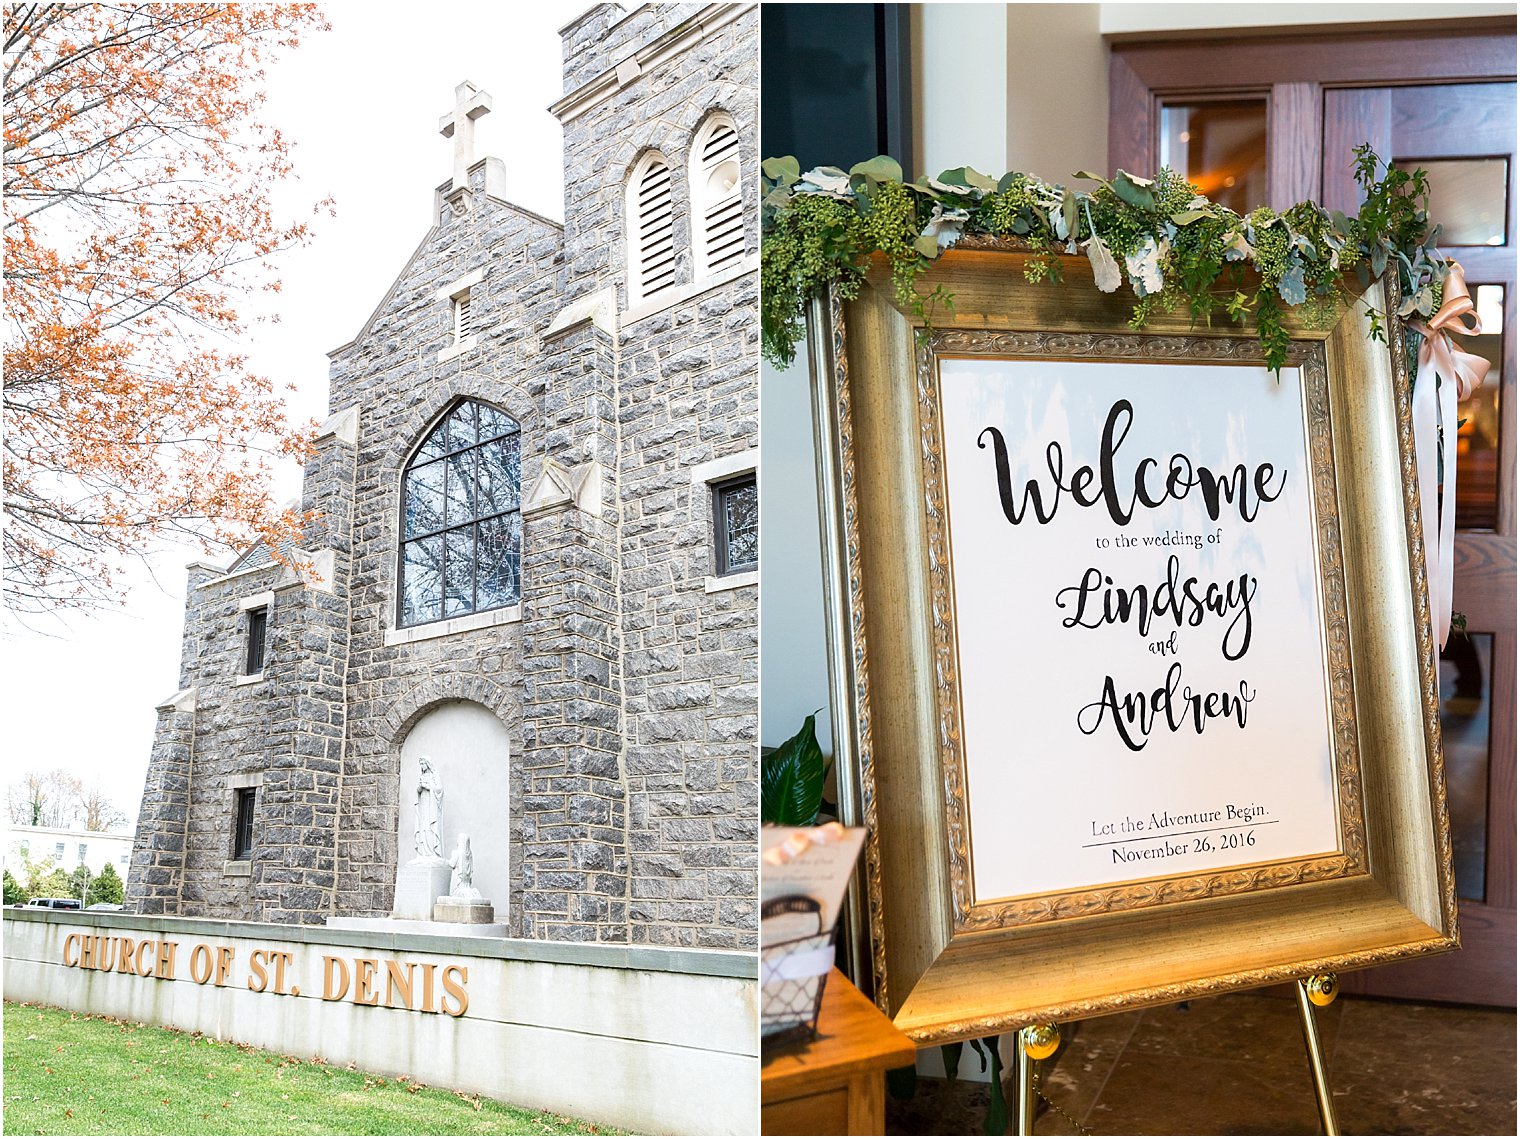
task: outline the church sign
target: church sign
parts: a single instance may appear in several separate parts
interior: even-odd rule
[[[1383,307],[1380,284],[1322,329],[1298,328],[1281,372],[1267,369],[1251,328],[1189,329],[1184,317],[1131,333],[1124,301],[1096,292],[1081,258],[1066,259],[1066,284],[1025,285],[1019,252],[989,248],[949,253],[923,288],[945,285],[956,305],[927,328],[901,307],[878,267],[857,301],[831,304],[835,352],[822,355],[822,387],[845,493],[849,646],[859,796],[877,813],[865,874],[879,1003],[921,1044],[1360,966],[1456,945],[1428,614],[1415,580],[1418,505],[1406,476],[1410,428],[1403,365],[1366,332],[1368,306]]]
[[[4,912],[5,996],[141,1023],[159,1024],[372,1072],[407,1073],[416,1081],[619,1125],[636,1134],[753,1134],[758,1111],[757,963],[752,955],[702,949],[541,941],[407,930],[410,923],[367,929],[7,907]]]
[[[123,935],[82,931],[65,935],[60,958],[63,967],[171,981],[188,978],[193,984],[215,988],[238,987],[253,993],[300,997],[303,978],[321,976],[320,989],[308,979],[305,988],[325,1001],[351,1000],[355,1004],[461,1017],[469,1009],[468,966],[464,964],[323,953],[315,973],[296,960],[300,945],[278,948],[264,946],[248,949],[242,962],[237,945],[199,941],[183,945],[177,940],[154,937],[138,939]]]

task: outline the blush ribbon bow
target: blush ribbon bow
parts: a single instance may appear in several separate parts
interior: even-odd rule
[[[1452,339],[1452,333],[1473,337],[1483,331],[1459,264],[1451,262],[1445,284],[1442,305],[1427,325],[1411,321],[1407,326],[1421,336],[1412,412],[1431,620],[1438,646],[1445,647],[1451,622],[1456,490],[1456,402],[1469,398],[1481,385],[1491,364],[1486,359],[1460,349]]]

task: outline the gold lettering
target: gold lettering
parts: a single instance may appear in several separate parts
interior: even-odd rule
[[[92,969],[96,967],[94,963],[96,948],[97,937],[93,935],[85,935],[83,939],[83,945],[79,964],[81,969]]]
[[[225,987],[230,972],[235,951],[231,946],[220,946],[216,948],[215,979],[214,984],[218,987]]]
[[[97,952],[96,968],[102,971],[109,972],[113,970],[116,962],[117,937],[112,936],[102,936]]]
[[[347,994],[350,978],[348,967],[343,959],[324,955],[324,987],[322,999],[326,1001],[340,1000]]]
[[[132,957],[135,944],[134,938],[121,937],[119,954],[117,961],[117,973],[132,973]]]
[[[150,939],[146,939],[139,943],[134,960],[134,970],[137,975],[145,977],[151,975],[153,971],[153,965],[151,959],[157,943]],[[151,960],[145,965],[143,958],[147,954]]]
[[[178,943],[161,940],[158,942],[157,959],[153,975],[160,979],[175,980],[175,959]]]
[[[198,943],[192,948],[189,963],[191,979],[197,984],[204,984],[210,979],[212,971],[211,953],[208,946],[203,943]]]
[[[404,966],[398,961],[387,959],[386,964],[387,977],[385,1002],[388,1007],[402,1007],[413,1009],[413,972],[416,965],[409,963]],[[398,1006],[396,998],[399,991],[401,1002]]]
[[[252,971],[246,981],[246,987],[252,992],[263,992],[267,986],[268,978],[265,966],[265,950],[254,950],[250,957],[250,967]]]
[[[65,967],[78,967],[79,963],[78,953],[80,949],[81,934],[73,933],[67,936],[64,943],[62,960]],[[72,949],[76,955],[74,960],[70,961],[70,953]]]
[[[464,987],[468,980],[468,968],[464,966],[452,965],[444,969],[442,977],[443,986],[446,992],[456,998],[457,1007],[451,1010],[445,1003],[441,1011],[453,1017],[462,1016],[468,1009],[469,999]],[[452,980],[457,974],[458,980],[457,985]]]
[[[275,993],[283,995],[287,992],[285,985],[285,966],[293,960],[291,953],[284,951],[270,951],[269,955],[275,965]]]
[[[379,995],[371,991],[379,961],[375,959],[360,958],[355,960],[356,975],[354,1001],[355,1003],[367,1005],[379,1005]]]
[[[438,1011],[435,1001],[434,976],[437,966],[431,963],[424,963],[422,967],[423,971],[423,994],[421,1011],[432,1013]]]

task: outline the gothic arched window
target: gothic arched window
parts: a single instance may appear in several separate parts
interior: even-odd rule
[[[515,605],[520,599],[521,516],[520,509],[520,440],[518,424],[504,413],[484,403],[466,400],[453,407],[427,434],[403,474],[399,625],[408,626]]]
[[[734,122],[728,115],[719,113],[710,117],[695,136],[691,150],[690,171],[695,278],[699,279],[716,273],[740,261],[744,254],[744,223],[739,156],[739,139]]]
[[[627,187],[626,211],[629,303],[634,304],[673,286],[675,282],[674,214],[670,168],[663,156],[656,152],[649,152],[634,168]]]

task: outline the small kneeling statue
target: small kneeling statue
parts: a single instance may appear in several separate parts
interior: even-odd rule
[[[461,901],[482,899],[480,891],[473,886],[473,854],[468,834],[460,833],[458,844],[449,860],[452,870],[449,897]]]

